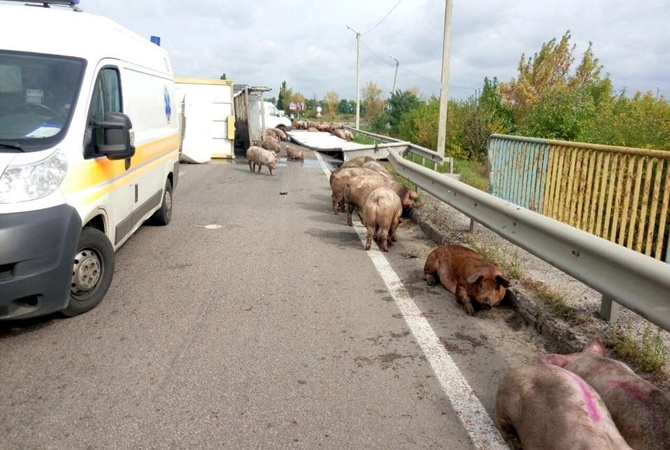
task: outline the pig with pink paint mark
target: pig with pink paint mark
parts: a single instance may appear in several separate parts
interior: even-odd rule
[[[655,450],[670,450],[670,396],[639,376],[626,364],[606,357],[604,348],[599,340],[594,340],[587,345],[582,352],[567,355],[551,354],[540,357],[540,362],[565,368],[581,377],[599,393],[611,414],[615,423],[628,444],[636,449]]]
[[[494,422],[505,440],[512,449],[536,450],[573,450],[577,449],[614,450],[631,449],[619,432],[599,394],[577,375],[560,367],[548,365],[521,366],[512,370],[501,381],[497,392],[494,416]]]

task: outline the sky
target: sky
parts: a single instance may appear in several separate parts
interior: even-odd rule
[[[80,0],[80,7],[88,12],[107,16],[148,39],[153,35],[161,36],[161,45],[170,53],[176,77],[218,78],[224,73],[232,82],[273,88],[268,97],[276,96],[283,80],[292,91],[321,100],[326,92],[335,91],[341,99],[356,99],[356,32],[360,33],[360,91],[371,80],[389,96],[396,76],[396,90],[418,88],[423,98],[440,95],[446,0],[323,0]],[[449,0],[452,5],[452,22],[447,31],[451,39],[448,93],[450,98],[466,99],[482,88],[485,76],[505,82],[517,77],[520,55],[531,56],[540,50],[542,44],[570,32],[577,62],[591,42],[605,74],[609,74],[617,92],[624,90],[630,95],[639,90],[670,98],[670,5],[667,0]],[[397,76],[394,58],[399,61]]]

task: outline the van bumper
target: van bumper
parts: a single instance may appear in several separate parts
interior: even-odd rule
[[[81,228],[81,219],[75,209],[67,204],[36,211],[0,215],[0,319],[20,319],[38,316],[64,309],[68,304],[74,257]]]

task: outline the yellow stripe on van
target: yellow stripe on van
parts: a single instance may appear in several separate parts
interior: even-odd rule
[[[79,165],[73,168],[62,186],[62,191],[65,196],[81,193],[85,191],[96,190],[84,201],[87,203],[113,190],[120,183],[126,183],[139,176],[156,163],[168,157],[177,155],[180,137],[176,134],[137,147],[128,171],[125,167],[125,160],[110,160],[103,157],[84,161]]]

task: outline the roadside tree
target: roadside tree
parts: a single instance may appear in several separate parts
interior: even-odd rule
[[[336,118],[337,112],[337,107],[340,101],[337,93],[331,90],[325,93],[323,101],[326,107],[326,112],[328,116],[332,119]]]
[[[384,117],[385,119],[384,112],[386,102],[383,97],[383,92],[374,81],[369,81],[363,90],[362,96],[365,107],[365,111],[364,118],[372,125],[373,129],[377,129],[379,131],[378,127],[380,119],[385,124]]]

